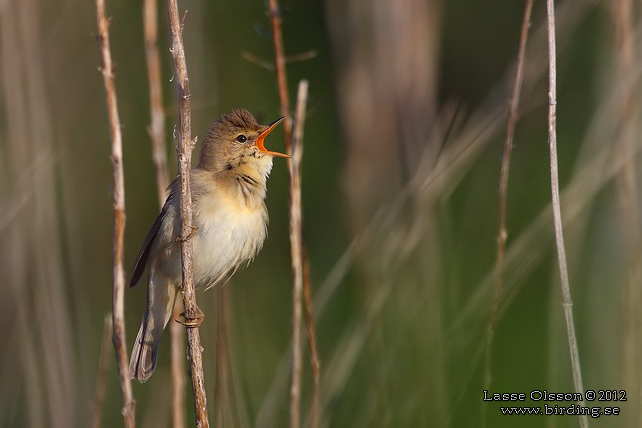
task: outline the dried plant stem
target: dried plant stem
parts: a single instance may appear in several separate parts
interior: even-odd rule
[[[106,384],[105,380],[109,365],[111,352],[110,351],[110,344],[113,328],[113,321],[112,314],[110,313],[105,316],[103,333],[103,337],[101,343],[98,372],[97,376],[93,412],[93,419],[92,428],[101,428],[102,414],[106,390]]]
[[[217,319],[217,329],[216,342],[217,346],[216,355],[216,383],[215,387],[216,407],[216,428],[225,428],[224,404],[227,404],[229,399],[228,382],[228,365],[227,332],[228,327],[227,318],[227,288],[223,286],[219,289]]]
[[[125,277],[123,260],[124,256],[124,237],[126,216],[125,209],[125,198],[124,175],[122,160],[122,136],[117,104],[108,30],[109,24],[106,14],[104,0],[96,0],[98,33],[97,38],[100,47],[102,63],[102,71],[105,89],[110,128],[111,146],[111,158],[113,177],[114,214],[113,272],[113,300],[112,304],[113,322],[113,338],[122,394],[124,425],[128,428],[135,427],[135,402],[132,391],[128,368],[128,358],[126,349],[124,305]]]
[[[304,257],[302,243],[301,179],[301,162],[303,151],[303,127],[307,100],[308,84],[307,80],[302,80],[299,84],[297,100],[294,139],[291,145],[291,158],[289,163],[290,171],[290,236],[293,277],[293,310],[292,333],[292,372],[290,390],[290,428],[296,428],[300,427],[300,391],[302,358],[301,351],[301,329],[302,311],[301,304],[303,284],[303,261]]]
[[[583,396],[583,387],[578,349],[573,318],[572,304],[563,236],[560,201],[556,132],[556,54],[554,8],[554,0],[547,0],[548,43],[549,61],[549,100],[548,125],[550,152],[550,164],[553,218],[560,276],[560,280],[568,337],[575,390]],[[584,415],[580,415],[580,424],[582,428],[588,428],[588,418]],[[584,407],[584,399],[579,402]]]
[[[150,124],[148,129],[152,150],[153,161],[155,172],[159,202],[162,208],[166,198],[166,192],[169,184],[167,168],[167,162],[165,140],[165,117],[162,93],[160,56],[158,45],[158,22],[157,17],[158,13],[156,0],[144,0],[144,32],[150,103]]]
[[[292,125],[292,119],[290,114],[289,93],[287,83],[287,77],[285,65],[286,61],[282,36],[280,12],[277,0],[269,0],[269,9],[273,34],[273,39],[275,51],[275,61],[281,111],[281,115],[285,117],[284,122],[284,133],[286,152],[290,152]]]
[[[158,13],[157,0],[145,0],[143,7],[145,47],[149,89],[150,105],[150,124],[148,130],[150,137],[157,189],[158,201],[161,209],[164,204],[169,183],[168,177],[165,138],[165,116],[162,93],[160,55],[158,45]],[[185,379],[184,356],[185,331],[178,323],[170,323],[169,329],[170,333],[171,351],[170,355],[172,387],[172,428],[185,428],[186,424],[185,395],[184,391]],[[178,304],[174,311],[173,319],[180,310]]]
[[[527,0],[521,29],[520,40],[516,64],[515,76],[513,84],[511,98],[509,104],[506,132],[503,150],[499,186],[499,215],[496,278],[493,301],[493,306],[487,333],[486,348],[486,356],[484,390],[490,389],[492,379],[491,374],[491,357],[493,337],[495,331],[503,280],[502,276],[504,255],[507,237],[506,220],[507,190],[514,136],[514,131],[518,116],[518,109],[523,78],[527,40],[529,32],[533,0]]]
[[[309,264],[300,235],[301,225],[298,226],[299,233],[298,250],[295,249],[292,237],[294,221],[300,221],[300,176],[295,178],[293,172],[296,161],[293,157],[290,163],[291,203],[291,224],[290,229],[292,249],[292,258],[294,278],[293,291],[293,355],[292,380],[290,394],[290,421],[291,427],[298,427],[300,423],[300,374],[301,368],[300,345],[301,293],[302,288],[306,288],[306,313],[311,313],[310,290],[309,277],[303,278],[303,271],[309,270]],[[286,61],[282,36],[280,12],[277,0],[269,0],[269,7],[275,52],[275,64],[279,92],[281,115],[285,117],[284,122],[284,135],[286,152],[294,154],[292,147],[292,122],[289,103],[289,93],[287,84]],[[313,368],[314,386],[311,417],[314,428],[318,425],[318,387],[320,367],[317,354],[313,320],[311,316],[307,316],[308,334],[311,352],[311,363]],[[307,81],[303,80],[299,83],[297,107],[297,113],[299,115],[300,97],[304,96],[302,112],[300,127],[302,134],[305,115],[305,105],[307,101]],[[298,209],[298,220],[292,209],[295,205],[294,182],[299,180]]]
[[[186,428],[186,417],[185,396],[184,392],[186,380],[184,363],[185,359],[185,350],[184,346],[185,336],[185,331],[179,323],[171,322],[170,325],[171,349],[170,354],[171,363],[172,395],[171,399],[172,405],[172,428]],[[174,320],[179,315],[181,306],[177,304],[173,316]]]
[[[626,248],[628,257],[628,286],[626,290],[626,310],[623,317],[624,321],[624,361],[623,376],[625,388],[632,401],[638,402],[642,393],[640,373],[638,369],[642,348],[640,337],[640,327],[642,319],[639,309],[642,299],[641,289],[642,273],[642,238],[639,224],[638,193],[635,151],[638,137],[637,122],[639,107],[637,91],[630,89],[637,79],[636,65],[637,61],[635,37],[635,9],[633,0],[611,0],[611,8],[615,26],[615,48],[617,63],[617,82],[615,86],[619,100],[619,114],[621,125],[613,149],[614,155],[626,154],[628,161],[616,178],[617,195],[622,227],[626,232]],[[637,408],[628,418],[631,424],[641,425],[642,419],[641,409]]]
[[[318,428],[320,419],[319,410],[320,396],[319,392],[320,374],[320,362],[318,356],[316,342],[314,319],[312,304],[311,288],[309,274],[309,261],[305,252],[305,246],[303,243],[303,282],[304,304],[307,333],[310,351],[310,359],[313,377],[313,385],[310,418],[310,424],[311,428]]]
[[[179,117],[179,130],[178,151],[180,187],[182,274],[184,307],[187,332],[188,352],[197,428],[208,428],[209,424],[207,408],[207,398],[205,393],[201,342],[198,328],[203,315],[201,310],[197,306],[195,293],[191,233],[192,235],[192,213],[190,183],[191,157],[191,152],[195,143],[191,138],[191,121],[189,84],[182,38],[183,28],[178,11],[177,0],[167,0],[167,6],[172,42],[172,51],[177,79],[177,93]]]

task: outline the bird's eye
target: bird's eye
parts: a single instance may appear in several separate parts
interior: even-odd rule
[[[241,134],[242,135],[238,135],[236,139],[237,141],[242,143],[247,141],[247,137],[246,136]]]

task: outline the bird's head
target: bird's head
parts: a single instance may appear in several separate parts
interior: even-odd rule
[[[245,164],[258,167],[263,165],[271,167],[271,161],[274,156],[286,158],[290,156],[281,153],[269,151],[264,147],[264,138],[284,119],[281,118],[269,125],[260,125],[248,110],[242,109],[235,109],[231,113],[223,115],[220,119],[213,123],[202,144],[198,168],[214,171],[230,170]]]

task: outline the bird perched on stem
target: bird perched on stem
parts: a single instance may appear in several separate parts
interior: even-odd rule
[[[266,194],[266,181],[271,170],[273,157],[290,157],[284,154],[265,150],[264,139],[283,118],[266,126],[260,125],[246,109],[236,109],[214,122],[202,144],[198,166],[191,170],[191,187],[194,229],[192,236],[193,244],[194,279],[196,287],[211,287],[230,278],[240,266],[251,261],[261,248],[267,235],[268,212],[264,201]],[[179,179],[175,179],[169,187],[169,196],[149,232],[135,262],[130,288],[137,283],[148,265],[149,273],[146,310],[131,354],[130,373],[132,378],[144,382],[150,377],[156,366],[160,337],[171,316],[177,296],[182,287],[180,233]]]

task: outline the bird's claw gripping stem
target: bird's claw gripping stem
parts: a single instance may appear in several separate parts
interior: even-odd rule
[[[197,226],[190,225],[188,226],[191,230],[187,236],[187,237],[178,236],[175,241],[177,243],[186,241],[191,239],[194,235],[197,229]]]
[[[186,241],[191,239],[194,235],[197,229],[197,226],[190,225],[188,226],[191,230],[187,236],[186,237],[178,236],[175,241],[177,243]]]
[[[176,319],[175,321],[184,326],[190,328],[199,328],[202,323],[204,316],[203,312],[196,306],[197,312],[194,317],[188,317],[185,312],[181,312],[179,316],[184,318],[184,321]]]

